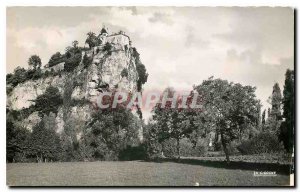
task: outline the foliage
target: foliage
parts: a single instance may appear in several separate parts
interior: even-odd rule
[[[282,119],[281,114],[281,104],[282,100],[281,91],[278,83],[275,83],[273,87],[273,90],[272,95],[270,98],[272,107],[269,113],[268,118],[265,125],[264,130],[270,131],[271,132],[275,134],[278,134],[279,132],[281,122],[280,120]]]
[[[147,149],[145,144],[140,144],[142,145],[134,146],[129,145],[124,149],[119,152],[119,154],[118,159],[121,160],[127,160],[125,161],[132,160],[144,160],[148,159],[147,153]]]
[[[89,45],[89,49],[90,48],[97,46],[101,44],[101,40],[96,36],[94,32],[91,32],[87,33],[87,35],[88,36],[85,42],[86,43]]]
[[[40,57],[37,55],[32,55],[28,60],[28,65],[33,67],[34,71],[35,70],[41,67],[42,62],[41,61]]]
[[[205,144],[194,146],[191,141],[187,138],[183,138],[181,139],[180,140],[180,154],[185,157],[195,157],[204,156],[207,150],[207,148],[205,145]],[[177,157],[177,143],[176,139],[172,138],[171,138],[164,141],[164,147],[163,151],[164,156],[171,158]]]
[[[128,77],[128,70],[125,68],[124,68],[121,73],[121,77]]]
[[[12,74],[7,74],[6,79],[7,84],[11,84],[14,87],[21,83],[25,82],[27,79],[27,74],[25,69],[20,67],[17,67],[14,71],[14,73]]]
[[[176,99],[176,103],[175,108],[171,108],[171,101],[167,101],[165,107],[162,107],[162,103],[164,98],[162,97],[160,102],[157,103],[153,110],[154,114],[153,116],[153,120],[156,121],[157,127],[156,125],[157,130],[156,131],[158,142],[162,144],[164,140],[171,138],[175,139],[177,142],[177,150],[178,158],[180,158],[180,139],[192,133],[195,128],[194,126],[192,113],[189,108],[185,109],[179,109],[180,101]],[[171,88],[166,88],[163,94],[169,98],[173,98],[176,91]]]
[[[295,104],[294,97],[295,93],[294,82],[294,71],[288,69],[286,72],[285,77],[285,81],[283,93],[283,102],[282,100],[283,106],[283,116],[285,119],[280,128],[280,130],[279,139],[284,142],[283,143],[286,150],[290,153],[293,151],[294,139],[294,135],[295,115]]]
[[[111,55],[113,47],[109,42],[106,42],[103,48],[103,51],[107,52],[108,55]]]
[[[55,117],[48,120],[44,117],[42,121],[34,127],[30,138],[29,146],[30,150],[29,155],[32,156],[36,157],[36,158],[38,162],[51,161],[55,161],[59,160],[59,156],[61,152],[61,148],[59,136],[56,133],[54,129],[53,124],[55,124]]]
[[[261,122],[262,126],[263,128],[265,124],[266,110],[264,110],[262,114],[262,121],[261,119],[262,123]]]
[[[16,162],[21,160],[22,161],[25,159],[23,158],[20,159],[20,157],[24,157],[26,153],[26,151],[28,143],[27,143],[30,133],[28,130],[22,127],[19,127],[19,126],[15,124],[19,117],[19,113],[17,111],[13,111],[7,110],[6,115],[6,157],[8,162]]]
[[[35,106],[36,111],[38,111],[40,116],[49,115],[50,112],[57,114],[58,110],[58,108],[62,103],[62,99],[60,94],[58,88],[52,86],[48,86],[44,94],[38,96],[35,101]]]
[[[31,80],[29,79],[35,80],[41,78],[43,75],[42,70],[39,68],[35,70],[30,70],[26,71],[26,80]]]
[[[126,156],[126,146],[129,150],[129,146],[137,146],[138,142],[138,130],[140,126],[139,119],[132,114],[131,111],[121,106],[117,106],[117,108],[111,109],[105,109],[99,110],[93,115],[92,120],[88,125],[87,129],[84,135],[84,145],[92,150],[90,158],[94,159],[103,160],[116,160],[120,157]]]
[[[79,43],[77,40],[75,40],[72,42],[72,46],[75,48],[77,48]]]
[[[71,99],[70,107],[71,106],[83,106],[90,103],[90,101],[86,99]]]
[[[40,68],[35,69],[31,69],[25,70],[24,68],[18,67],[13,71],[15,72],[11,73],[10,73],[6,75],[6,84],[12,86],[12,88],[17,86],[17,85],[25,82],[29,80],[36,80],[41,78],[45,78],[52,75],[53,76],[57,75],[60,73],[53,70],[49,71],[45,71],[43,74],[42,71]],[[8,94],[10,91],[12,90],[8,90]]]
[[[148,123],[143,128],[143,142],[147,147],[146,146],[147,152],[147,157],[151,159],[162,151],[160,142],[161,143],[164,141],[159,139],[161,135],[160,135],[158,130],[156,127],[157,125],[151,118]]]
[[[245,155],[252,154],[270,153],[274,153],[282,151],[282,146],[275,135],[269,132],[262,132],[255,136],[251,139],[242,141],[240,145],[237,146],[237,148],[241,153]]]
[[[83,57],[83,62],[82,60],[84,67],[84,68],[88,68],[92,63],[93,59],[92,57],[88,57],[86,53]]]
[[[64,66],[64,70],[68,72],[71,72],[80,64],[82,55],[81,50],[77,47],[68,47],[66,50],[66,54],[65,52],[66,57]]]
[[[13,91],[13,87],[8,85],[6,87],[6,95],[8,95]]]
[[[52,55],[48,63],[49,65],[49,67],[51,67],[59,63],[64,62],[65,59],[64,54],[63,56],[60,52],[56,52],[56,53]]]
[[[146,70],[146,67],[142,64],[140,60],[140,56],[136,49],[136,48],[131,49],[133,50],[133,57],[135,58],[136,68],[138,73],[137,90],[140,91],[141,91],[142,87],[142,85],[146,83],[148,78],[148,74]]]
[[[250,86],[243,86],[238,83],[234,83],[219,79],[213,79],[212,77],[207,80],[203,81],[203,83],[195,88],[202,97],[204,110],[206,114],[204,121],[209,121],[215,124],[215,132],[220,134],[222,146],[226,156],[227,162],[229,162],[229,152],[227,147],[232,140],[238,138],[239,133],[252,126],[257,126],[257,119],[260,108],[259,100],[256,99],[255,92],[255,88]]]

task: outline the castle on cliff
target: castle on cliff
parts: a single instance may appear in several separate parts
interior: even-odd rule
[[[131,46],[131,41],[129,36],[124,33],[126,32],[120,31],[118,33],[108,34],[108,29],[106,29],[103,27],[100,32],[98,36],[102,43],[101,44],[103,45],[108,42],[108,43],[115,44],[123,44],[121,45],[125,46],[127,45],[128,47]]]
[[[120,31],[116,33],[109,34],[107,28],[103,27],[97,37],[100,41],[101,42],[100,44],[90,48],[91,49],[82,51],[82,56],[86,54],[87,56],[92,57],[98,53],[99,51],[103,50],[106,43],[108,43],[112,45],[114,49],[114,51],[123,51],[127,54],[129,54],[132,43],[129,36],[125,34],[125,32],[124,31]],[[66,62],[61,62],[50,66],[47,63],[44,67],[45,72],[46,71],[50,71],[51,69],[55,71],[60,71],[64,70],[64,63]],[[87,43],[85,43],[84,47],[86,48],[87,47]]]

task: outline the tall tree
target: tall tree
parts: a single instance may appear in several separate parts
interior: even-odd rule
[[[164,140],[171,138],[175,139],[177,143],[177,151],[178,159],[180,159],[180,140],[185,137],[189,137],[190,134],[195,130],[194,117],[193,115],[194,113],[190,107],[192,98],[194,97],[192,93],[187,101],[187,108],[182,108],[178,107],[182,104],[182,98],[178,97],[178,99],[175,94],[175,90],[171,88],[166,88],[163,95],[170,99],[175,97],[174,102],[175,103],[172,108],[172,101],[168,101],[164,104],[163,100],[163,96],[158,104],[154,107],[153,112],[154,112],[153,119],[157,124],[157,128],[158,140],[162,145]]]
[[[41,67],[42,62],[41,61],[40,57],[37,55],[32,55],[28,60],[28,64],[31,68],[32,66],[34,70],[35,70]]]
[[[15,158],[18,154],[24,158],[26,158],[27,152],[27,148],[28,140],[30,135],[30,131],[23,127],[21,127],[16,123],[20,117],[20,113],[18,111],[10,110],[7,109],[6,116],[7,117],[6,122],[6,151],[7,161],[10,162],[14,162],[19,160]]]
[[[294,94],[295,96],[294,88],[295,90],[294,83],[294,71],[288,69],[286,72],[285,77],[285,81],[283,93],[283,102],[282,100],[283,106],[283,113],[284,121],[281,126],[280,128],[280,132],[279,139],[284,142],[283,143],[285,147],[285,148],[288,152],[292,152],[293,147],[294,143],[294,138],[293,140],[294,134],[295,113],[295,107]]]
[[[277,120],[280,120],[281,118],[281,107],[282,97],[280,88],[278,83],[275,83],[273,87],[272,97],[271,104],[272,105],[271,112],[271,116],[275,116],[273,117]]]
[[[226,158],[227,162],[230,162],[228,146],[232,140],[237,139],[240,132],[244,131],[252,126],[257,126],[257,118],[259,111],[260,101],[256,99],[255,92],[255,87],[248,86],[244,86],[223,80],[219,79],[215,79],[212,77],[207,80],[203,81],[203,83],[195,88],[202,97],[203,101],[204,109],[203,107],[204,113],[209,114],[207,120],[212,121],[216,126],[214,131],[220,134],[221,138],[221,142]]]
[[[273,89],[271,97],[269,98],[271,101],[271,106],[272,106],[269,114],[268,115],[268,119],[266,125],[266,129],[272,133],[277,134],[278,134],[280,125],[281,124],[280,120],[282,119],[281,112],[281,107],[282,97],[280,88],[278,83],[275,83],[273,87]]]
[[[38,163],[39,162],[55,161],[59,160],[59,157],[62,150],[61,149],[61,145],[59,136],[56,133],[53,126],[50,125],[56,124],[53,122],[53,118],[46,118],[46,116],[45,116],[40,123],[33,127],[33,130],[31,136],[30,143],[30,147],[31,156],[35,157]]]
[[[99,44],[99,40],[96,36],[94,32],[88,32],[87,34],[87,38],[85,42],[86,43],[90,46],[88,47],[91,48]]]
[[[75,48],[77,48],[79,43],[77,40],[75,40],[72,42],[72,46]]]
[[[265,109],[262,114],[262,123],[261,121],[262,127],[265,125],[266,112],[266,109]]]

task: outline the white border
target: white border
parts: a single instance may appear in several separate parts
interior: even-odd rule
[[[144,1],[140,0],[110,0],[108,1],[98,0],[31,0],[23,1],[25,0],[0,0],[0,8],[1,12],[0,16],[1,34],[1,40],[0,53],[0,57],[2,61],[0,72],[2,73],[0,77],[1,99],[0,97],[1,105],[0,119],[1,125],[1,137],[0,142],[1,146],[0,148],[1,152],[0,183],[0,192],[4,191],[13,190],[6,186],[6,174],[5,149],[6,143],[5,139],[6,135],[5,131],[6,127],[5,125],[6,119],[5,107],[6,105],[6,83],[5,79],[6,73],[6,7],[9,6],[134,6],[203,6],[287,6],[292,7],[299,9],[299,4],[300,0],[250,0],[252,1],[238,0],[225,1],[219,0],[208,0],[204,1],[186,0],[182,1],[176,0],[165,0],[167,1],[159,0]],[[86,191],[91,189],[67,189],[59,189],[60,191],[79,190]],[[174,191],[174,189],[159,189],[159,191]],[[212,190],[233,190],[231,189],[213,188]],[[299,157],[299,145],[296,144],[297,148],[297,154]],[[37,191],[44,191],[50,189],[44,189],[38,188]],[[300,130],[296,128],[298,135],[297,133],[298,140]],[[297,82],[297,91],[300,87],[299,82]],[[275,190],[282,190],[280,189],[268,189],[268,191]],[[30,191],[33,189],[26,189],[25,187],[24,191]],[[114,191],[121,189],[110,189]],[[133,189],[122,189],[128,191]],[[299,114],[298,112],[297,117],[299,121]],[[299,26],[299,22],[297,20],[297,26]],[[297,50],[297,55],[299,55],[299,50]],[[297,176],[298,180],[299,185],[299,176]],[[260,191],[266,189],[258,189]],[[299,10],[298,10],[298,14],[299,16]],[[297,109],[299,106],[297,104]]]

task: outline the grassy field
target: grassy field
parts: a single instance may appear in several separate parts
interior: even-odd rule
[[[163,162],[124,161],[120,162],[77,162],[55,163],[21,163],[7,164],[7,185],[12,186],[195,186],[197,182],[201,186],[213,186],[217,185],[226,186],[266,186],[289,185],[289,174],[277,173],[277,176],[253,177],[255,167],[235,165],[228,167],[221,163],[213,163],[189,161],[184,161],[179,163],[169,161]],[[235,167],[242,167],[242,169]]]

